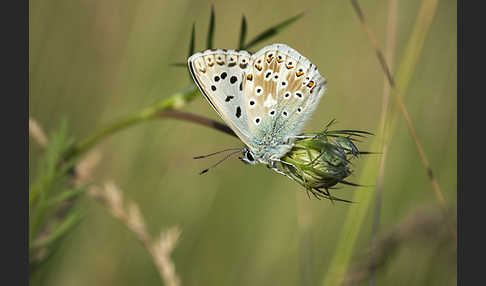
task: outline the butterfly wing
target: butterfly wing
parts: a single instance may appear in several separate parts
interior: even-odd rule
[[[271,145],[271,141],[281,144],[285,142],[292,142],[292,136],[300,134],[304,125],[317,106],[325,90],[326,81],[311,62],[296,51],[285,44],[274,44],[263,48],[252,56],[252,66],[248,68],[244,92],[245,105],[247,112],[247,125],[251,134],[255,137],[255,141],[267,146]],[[281,157],[285,154],[277,154]],[[286,152],[284,148],[281,152]]]
[[[263,157],[265,155],[265,161],[273,155],[283,156],[292,146],[293,136],[300,134],[304,125],[317,106],[325,90],[326,81],[319,73],[316,66],[296,51],[285,44],[274,44],[263,48],[252,56],[248,52],[229,50],[209,50],[195,54],[188,59],[188,63],[191,75],[203,94],[215,110],[246,145]]]
[[[191,75],[201,91],[211,105],[220,116],[246,145],[251,145],[251,133],[249,129],[245,101],[243,97],[244,79],[247,71],[251,65],[251,55],[245,51],[223,50],[208,50],[192,55],[188,60],[188,64]]]

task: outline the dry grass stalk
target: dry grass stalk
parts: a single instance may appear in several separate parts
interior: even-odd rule
[[[99,163],[101,161],[102,155],[100,151],[95,149],[90,152],[83,158],[79,162],[74,168],[75,172],[75,175],[73,179],[73,183],[75,187],[80,187],[85,184],[90,183],[93,171]]]
[[[389,67],[384,56],[382,51],[379,46],[375,34],[366,21],[362,10],[357,0],[351,0],[352,5],[355,10],[364,29],[375,51],[381,66],[390,85],[398,93],[394,97],[405,119],[407,127],[421,158],[424,169],[425,169],[433,188],[437,199],[442,207],[446,207],[445,201],[437,180],[431,167],[430,163],[421,143],[421,142],[417,135],[412,121],[407,108],[403,102],[401,91],[397,89]]]
[[[176,273],[174,264],[170,256],[178,241],[181,232],[178,227],[172,227],[165,231],[162,231],[158,240],[154,240],[148,232],[146,228],[144,219],[137,204],[131,201],[127,201],[127,209],[124,208],[124,203],[122,193],[118,187],[113,182],[109,182],[102,188],[94,186],[88,191],[89,195],[103,204],[112,215],[123,223],[128,229],[134,233],[137,238],[143,245],[150,254],[165,285],[172,286],[176,286],[180,285],[180,280]]]
[[[381,146],[380,147],[382,155],[380,159],[379,168],[376,186],[376,195],[374,219],[372,234],[372,243],[376,240],[376,236],[378,232],[380,218],[382,199],[383,186],[386,160],[387,159],[390,142],[389,138],[385,134],[389,133],[385,129],[387,126],[389,114],[389,100],[391,93],[391,87],[388,81],[388,77],[384,75],[383,98],[379,131],[382,138]],[[390,72],[392,72],[393,66],[393,59],[395,47],[397,14],[398,0],[391,0],[389,4],[388,19],[384,60],[389,63]],[[374,271],[372,270],[370,274],[370,286],[374,285]],[[371,255],[374,255],[372,251]]]
[[[165,285],[172,286],[176,286],[180,285],[180,280],[176,273],[174,264],[170,256],[176,245],[180,236],[181,232],[178,227],[172,227],[166,231],[162,231],[158,240],[154,240],[146,230],[145,221],[137,204],[131,201],[127,202],[127,210],[125,210],[122,193],[116,185],[112,182],[107,182],[102,189],[94,185],[89,188],[88,193],[91,197],[102,203],[112,215],[123,223],[139,239],[150,254]],[[92,182],[91,177],[94,169],[99,163],[101,159],[101,152],[95,149],[85,156],[81,161],[76,164],[71,182],[76,188]],[[29,134],[41,147],[45,148],[48,142],[48,139],[40,125],[33,119],[29,117]],[[60,209],[56,211],[56,218],[62,218],[70,207],[71,203],[66,201],[66,204],[61,204]],[[47,237],[51,230],[52,226],[49,222],[44,229],[39,234],[39,238]],[[45,249],[41,249],[34,258],[43,259],[47,253]]]
[[[46,135],[41,126],[37,123],[38,122],[30,117],[29,118],[29,134],[34,140],[38,145],[44,148],[47,144],[48,140]]]
[[[151,253],[154,258],[154,260],[157,265],[159,270],[162,274],[162,278],[164,279],[164,284],[170,286],[176,286],[180,285],[180,280],[175,271],[175,267],[173,262],[170,257],[170,255],[175,247],[180,236],[181,232],[178,227],[173,227],[166,230],[167,231],[162,231],[158,240],[153,242],[151,246],[152,253]]]

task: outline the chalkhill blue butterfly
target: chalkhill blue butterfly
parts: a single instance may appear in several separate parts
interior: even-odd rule
[[[277,164],[284,155],[291,150],[302,129],[317,106],[326,89],[326,80],[319,72],[316,66],[295,50],[284,44],[275,44],[264,47],[254,54],[241,50],[228,50],[222,49],[199,52],[189,57],[188,64],[191,75],[202,93],[214,109],[246,146],[238,151],[242,153],[241,160],[251,165],[259,163],[265,164],[273,170],[282,174],[277,168]]]

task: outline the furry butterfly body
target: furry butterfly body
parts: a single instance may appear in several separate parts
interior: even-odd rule
[[[191,75],[201,91],[211,105],[218,114],[238,136],[246,146],[242,151],[243,155],[242,160],[249,164],[263,163],[277,171],[276,163],[291,149],[297,137],[301,132],[304,125],[317,106],[326,88],[326,79],[319,74],[316,66],[296,51],[285,44],[274,44],[263,48],[253,55],[245,51],[229,50],[208,50],[192,55],[188,60],[188,64]]]

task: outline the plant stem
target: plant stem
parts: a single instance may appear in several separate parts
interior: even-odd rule
[[[164,100],[140,111],[122,118],[102,129],[75,145],[69,154],[66,155],[66,158],[73,158],[83,154],[99,143],[105,138],[129,127],[148,120],[171,118],[187,121],[215,129],[233,136],[237,135],[226,125],[208,118],[190,113],[175,110],[184,106],[197,96],[198,90],[193,86],[187,90],[176,93]]]

